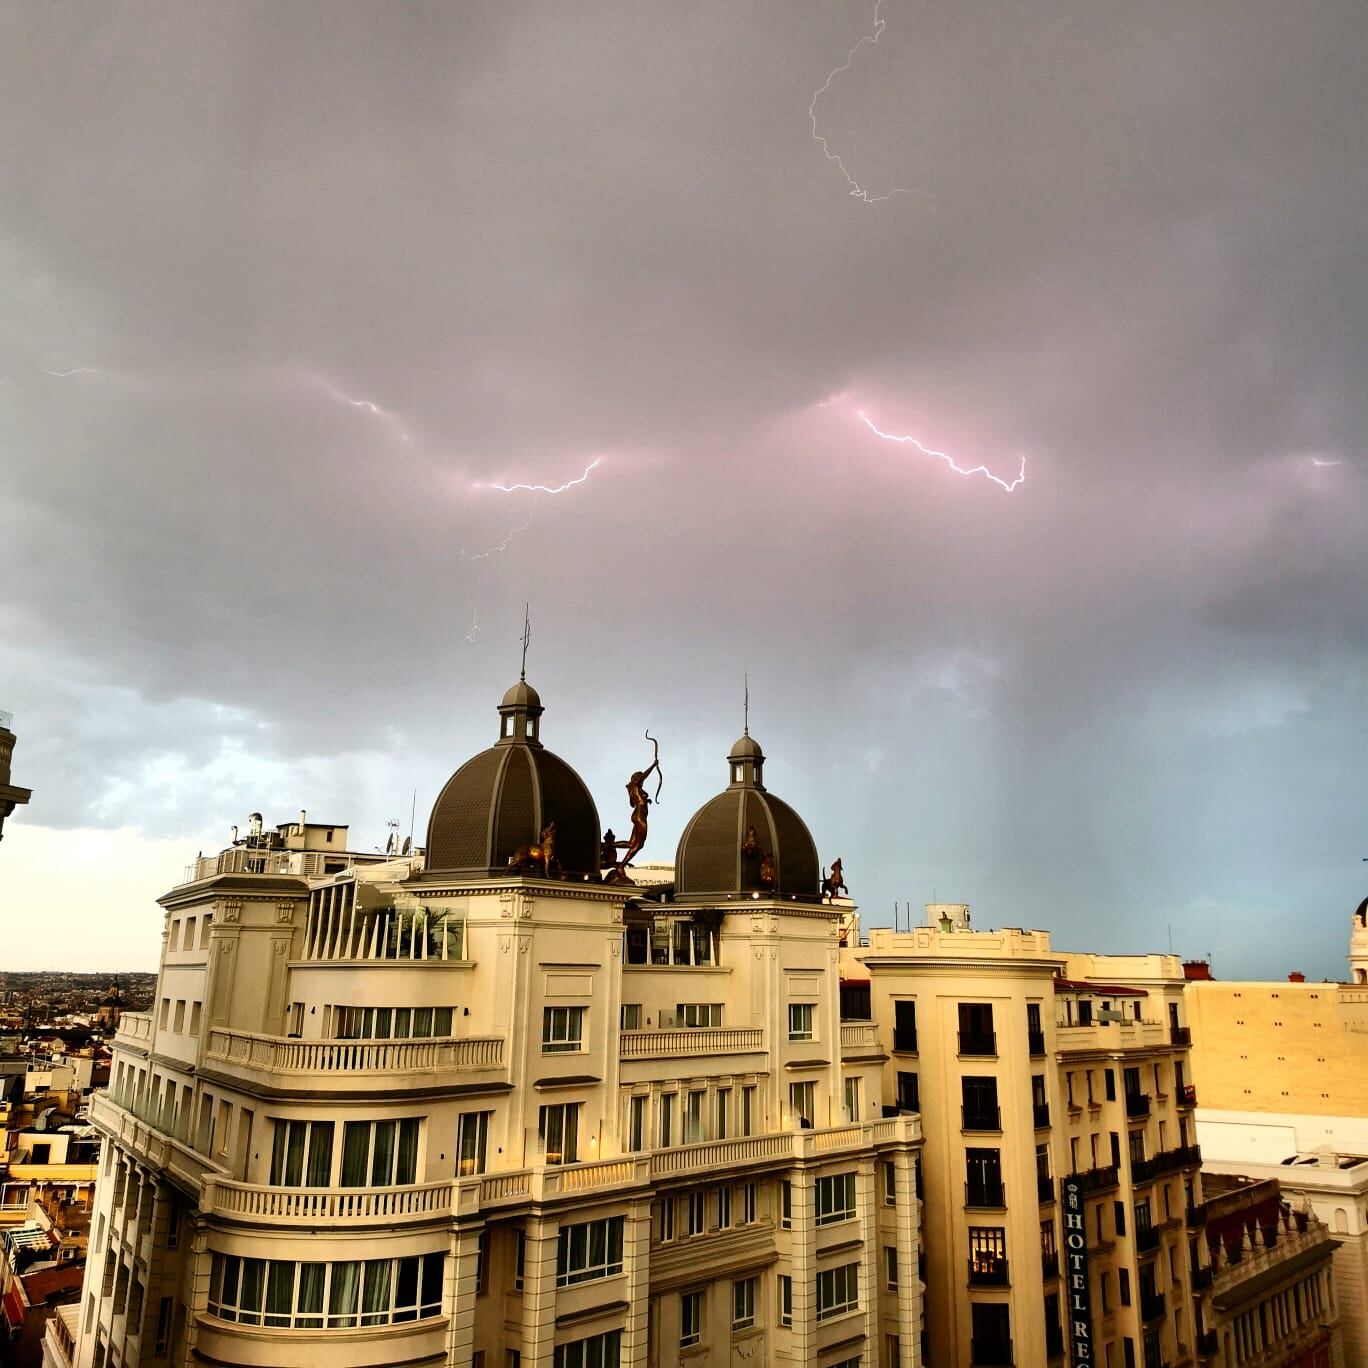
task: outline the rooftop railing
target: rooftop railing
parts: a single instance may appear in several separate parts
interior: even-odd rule
[[[761,1052],[764,1047],[764,1033],[761,1027],[739,1028],[688,1027],[671,1029],[623,1031],[620,1035],[620,1058],[627,1059],[685,1058],[699,1056]]]

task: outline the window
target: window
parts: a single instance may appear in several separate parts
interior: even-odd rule
[[[717,1229],[728,1229],[731,1225],[731,1189],[727,1187],[718,1188],[716,1193]]]
[[[752,1278],[733,1281],[733,1299],[732,1330],[748,1328],[755,1323],[756,1278]]]
[[[779,1326],[784,1327],[792,1327],[792,1280],[790,1276],[779,1274],[778,1279],[779,1303]]]
[[[899,1111],[919,1112],[919,1083],[918,1074],[914,1072],[898,1071],[897,1076],[896,1106]]]
[[[757,1191],[755,1182],[748,1182],[741,1187],[741,1224],[748,1224],[754,1223],[756,1219],[756,1205]]]
[[[334,1034],[339,1039],[411,1039],[449,1037],[452,1031],[453,1011],[452,1007],[372,1007],[338,1006],[333,1008]]]
[[[816,1225],[822,1226],[855,1218],[855,1173],[820,1176],[816,1182]]]
[[[704,1193],[699,1191],[689,1193],[686,1199],[687,1225],[686,1230],[687,1235],[692,1236],[704,1233],[706,1225]]]
[[[515,1267],[513,1285],[515,1291],[520,1291],[524,1289],[526,1260],[526,1230],[520,1227],[516,1232]]]
[[[962,1081],[962,1125],[965,1130],[996,1130],[1000,1128],[1000,1122],[996,1078],[991,1076],[963,1076]]]
[[[860,1079],[856,1077],[846,1077],[843,1081],[843,1094],[844,1114],[846,1122],[850,1124],[855,1124],[859,1122],[861,1114],[860,1101]]]
[[[674,1228],[675,1202],[673,1198],[663,1198],[657,1204],[658,1230],[658,1242],[667,1243],[674,1239]]]
[[[743,1086],[741,1097],[742,1104],[741,1135],[747,1137],[753,1134],[754,1116],[754,1102],[757,1088],[753,1085]]]
[[[969,1230],[970,1270],[970,1282],[977,1285],[1007,1285],[1007,1261],[1005,1245],[1005,1229],[1000,1227],[984,1227],[970,1226]]]
[[[855,1309],[858,1305],[858,1263],[852,1263],[819,1272],[817,1279],[817,1305],[816,1318],[819,1322]]]
[[[419,1118],[406,1118],[400,1121],[350,1122],[344,1123],[341,1172],[338,1180],[341,1187],[388,1186],[415,1183],[419,1127]]]
[[[673,1142],[674,1125],[673,1120],[676,1094],[667,1092],[662,1094],[660,1098],[660,1126],[659,1143],[661,1147],[669,1147]]]
[[[208,1310],[211,1316],[245,1325],[306,1329],[363,1327],[401,1323],[440,1315],[444,1257],[441,1253],[393,1259],[315,1263],[255,1259],[215,1253],[212,1260]]]
[[[1115,1070],[1111,1068],[1107,1068],[1104,1072],[1105,1096],[1106,1100],[1111,1101],[1116,1101],[1116,1083]]]
[[[642,1004],[623,1004],[621,1008],[620,1029],[624,1031],[641,1029],[642,1011]]]
[[[897,1180],[896,1167],[892,1162],[886,1161],[882,1164],[885,1204],[891,1206],[897,1206],[897,1195],[896,1190]]]
[[[170,1008],[170,998],[162,998],[160,1004],[158,1026],[158,1030],[165,1030],[168,1024]]]
[[[189,1036],[198,1037],[200,1033],[202,1010],[202,1003],[194,1000],[191,1005],[189,1028]]]
[[[564,1103],[542,1106],[539,1111],[539,1135],[543,1141],[545,1162],[549,1165],[574,1163],[577,1159],[577,1143],[579,1103]]]
[[[554,1347],[553,1368],[619,1368],[621,1348],[621,1330],[612,1330],[567,1344]]]
[[[680,1348],[687,1347],[700,1343],[704,1294],[701,1290],[682,1294],[680,1300]]]
[[[884,1246],[884,1255],[885,1285],[887,1291],[896,1291],[898,1286],[898,1253],[895,1246]]]
[[[703,1114],[705,1094],[702,1090],[693,1090],[686,1093],[684,1140],[685,1144],[697,1144],[705,1139]]]
[[[688,1003],[676,1005],[674,1023],[676,1027],[691,1028],[716,1028],[722,1026],[722,1003]]]
[[[1032,1057],[1045,1054],[1045,1047],[1044,1036],[1041,1021],[1041,1008],[1039,1002],[1029,1002],[1027,1006],[1028,1048]]]
[[[781,1228],[790,1230],[792,1223],[792,1186],[790,1180],[784,1179],[781,1182]]]
[[[1118,1272],[1119,1301],[1122,1306],[1130,1307],[1131,1301],[1130,1270],[1122,1266]],[[1197,1267],[1195,1259],[1192,1266]]]
[[[488,1276],[491,1230],[487,1225],[479,1234],[477,1248],[476,1279],[476,1296],[485,1296],[488,1291]]]
[[[870,986],[868,982],[852,982],[842,981],[839,988],[840,1000],[840,1015],[842,1020],[865,1021],[872,1021],[872,1008]]]
[[[717,930],[713,928],[704,926],[690,919],[681,919],[673,922],[673,933],[671,946],[672,962],[677,965],[709,965],[717,963]],[[663,930],[668,933],[671,922],[657,923],[655,931]]]
[[[492,1117],[491,1111],[459,1113],[457,1127],[457,1172],[460,1177],[484,1173],[486,1168],[486,1158],[489,1124]]]
[[[966,1150],[966,1168],[967,1178],[966,1204],[970,1206],[995,1207],[1004,1205],[1004,1195],[1001,1178],[1000,1155],[998,1149],[985,1149],[971,1148]]]
[[[563,1287],[614,1275],[622,1271],[624,1216],[615,1216],[604,1219],[561,1226],[558,1238],[557,1269],[557,1287]]]
[[[728,1138],[731,1088],[720,1088],[716,1095],[716,1131],[715,1138],[720,1139]]]
[[[894,1043],[893,1047],[896,1052],[917,1053],[916,1001],[896,1000],[894,1004]]]
[[[971,1331],[973,1339],[973,1360],[980,1363],[1002,1363],[1011,1361],[1010,1310],[1007,1303],[978,1302],[971,1305]]]
[[[583,1024],[586,1011],[585,1007],[545,1007],[543,1014],[543,1053],[578,1052],[583,1048]]]
[[[993,1005],[986,1003],[960,1003],[958,1007],[959,1029],[959,1051],[960,1055],[987,1056],[996,1054],[996,1043],[993,1025]]]
[[[812,1128],[815,1124],[815,1086],[813,1082],[790,1083],[790,1109],[794,1119],[802,1128]]]
[[[788,1038],[792,1041],[811,1041],[814,1037],[813,1023],[814,1013],[813,1003],[790,1003],[788,1010],[789,1027]]]
[[[644,1146],[646,1095],[634,1095],[628,1098],[628,1140],[627,1147],[630,1152],[641,1152]]]
[[[173,1297],[162,1297],[159,1303],[156,1328],[154,1355],[162,1355],[166,1353],[168,1347],[173,1303]]]
[[[269,1185],[279,1187],[328,1187],[332,1182],[332,1166],[334,1123],[330,1121],[319,1122],[275,1119]]]

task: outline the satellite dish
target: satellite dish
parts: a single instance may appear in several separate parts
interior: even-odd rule
[[[403,856],[407,856],[411,853],[412,843],[412,837],[406,837],[403,842],[401,853]]]

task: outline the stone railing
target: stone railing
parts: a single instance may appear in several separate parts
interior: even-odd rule
[[[851,1022],[843,1022],[840,1027],[841,1039],[841,1046],[843,1053],[850,1051],[876,1049],[880,1043],[875,1023]]]
[[[139,1045],[150,1043],[153,1033],[153,1021],[151,1013],[133,1012],[123,1012],[120,1016],[114,1044],[130,1044]]]
[[[1217,1246],[1213,1268],[1213,1293],[1218,1297],[1234,1286],[1262,1273],[1299,1252],[1324,1245],[1327,1261],[1334,1249],[1327,1226],[1311,1217],[1304,1230],[1295,1225],[1288,1229],[1280,1224],[1273,1244],[1259,1243],[1251,1246],[1247,1236],[1243,1241],[1240,1257],[1232,1262],[1225,1244]]]
[[[1087,1025],[1058,1023],[1055,1034],[1056,1049],[1062,1051],[1159,1049],[1169,1046],[1168,1031],[1164,1022],[1124,1020],[1120,1021],[1096,1021]]]
[[[291,1087],[311,1078],[324,1087],[346,1084],[373,1087],[377,1073],[390,1081],[433,1081],[431,1076],[452,1072],[501,1069],[504,1058],[503,1037],[417,1039],[413,1040],[303,1040],[216,1029],[209,1032],[205,1064],[233,1074],[248,1074]]]
[[[763,1029],[758,1027],[746,1028],[718,1028],[703,1027],[626,1031],[620,1034],[620,1058],[627,1059],[681,1058],[739,1053],[759,1052],[763,1050]]]
[[[393,1226],[407,1221],[446,1217],[452,1209],[454,1181],[395,1187],[373,1188],[279,1188],[240,1183],[225,1179],[209,1178],[203,1185],[200,1206],[207,1215],[250,1222],[297,1222],[306,1224],[373,1225]]]

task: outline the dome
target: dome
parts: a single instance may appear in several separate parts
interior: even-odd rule
[[[766,791],[762,782],[764,757],[761,746],[747,733],[735,743],[728,757],[731,779],[728,788],[703,805],[685,827],[676,854],[676,897],[709,896],[756,892],[764,896],[818,898],[820,879],[816,847],[805,823],[794,809]]]
[[[506,693],[498,709],[502,720],[497,744],[469,760],[448,780],[434,804],[428,828],[425,868],[428,873],[454,873],[483,878],[508,873],[509,858],[519,849],[536,844],[547,825],[555,825],[553,876],[598,877],[599,830],[596,806],[583,780],[566,762],[542,746],[539,735],[542,706],[536,690],[522,680]]]

